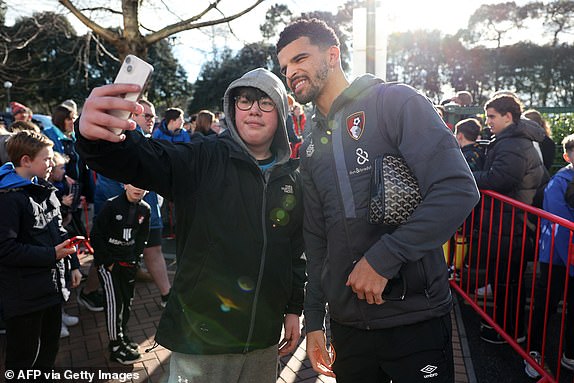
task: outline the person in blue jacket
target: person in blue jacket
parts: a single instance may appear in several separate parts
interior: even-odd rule
[[[60,203],[55,193],[55,188],[45,180],[51,170],[53,153],[51,141],[39,132],[21,131],[7,141],[7,152],[11,161],[0,167],[0,210],[2,214],[0,220],[0,316],[6,323],[6,371],[28,369],[48,370],[53,368],[58,350],[62,317],[62,304],[70,295],[65,280],[66,264],[63,259],[76,252],[61,224]]]
[[[549,314],[555,313],[563,294],[566,278],[568,274],[567,312],[565,334],[565,346],[561,361],[562,366],[574,372],[574,264],[570,262],[570,270],[565,270],[568,263],[568,256],[574,252],[574,245],[571,241],[571,231],[565,227],[543,219],[540,236],[540,252],[539,256],[540,272],[535,287],[535,296],[533,322],[531,326],[530,347],[530,355],[540,364],[543,339],[543,327],[545,319],[545,310],[547,304]],[[563,156],[568,165],[564,167],[553,176],[544,190],[543,209],[548,212],[574,223],[574,207],[567,202],[565,196],[568,186],[574,181],[574,134],[565,137],[562,143],[564,151]],[[541,375],[529,364],[525,362],[525,373],[532,378],[537,378]],[[548,289],[550,290],[547,303],[546,299]]]
[[[161,122],[157,129],[152,132],[152,138],[166,140],[174,143],[179,142],[190,142],[191,137],[187,130],[183,129],[184,117],[184,111],[178,108],[170,108],[166,110],[164,119]]]

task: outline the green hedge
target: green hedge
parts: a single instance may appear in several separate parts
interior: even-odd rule
[[[544,113],[543,116],[548,122],[552,131],[552,138],[556,145],[556,150],[554,162],[551,172],[552,174],[567,164],[562,157],[562,148],[561,143],[564,137],[574,133],[574,111],[569,113]]]

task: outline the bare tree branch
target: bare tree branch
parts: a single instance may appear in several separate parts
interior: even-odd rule
[[[140,24],[139,12],[141,11],[141,1],[133,0],[122,0],[123,27],[121,32],[115,32],[103,27],[90,18],[71,2],[74,0],[57,0],[67,9],[99,37],[111,44],[115,46],[121,59],[131,52],[142,57],[146,57],[148,48],[152,45],[175,34],[180,32],[229,22],[238,18],[249,12],[265,0],[251,0],[253,4],[230,16],[226,16],[218,7],[222,0],[213,0],[200,12],[192,17],[182,20],[170,25],[168,25],[157,31],[150,31]],[[203,18],[212,10],[218,11],[222,16],[221,18],[205,21],[199,21]],[[142,35],[142,30],[149,32],[146,36]],[[161,0],[164,5],[171,12],[163,0]],[[95,8],[102,11],[105,8]]]
[[[90,29],[110,43],[117,41],[118,37],[117,35],[105,28],[101,26],[86,16],[77,8],[72,4],[70,0],[58,0],[60,4],[61,4],[66,8],[77,18],[85,25]]]
[[[256,0],[252,5],[237,13],[236,14],[218,19],[202,22],[195,22],[206,14],[209,10],[216,8],[220,0],[218,0],[207,7],[204,11],[193,17],[177,23],[167,26],[160,30],[144,37],[147,44],[152,44],[169,36],[182,31],[195,29],[228,22],[238,18],[249,12],[265,0]]]

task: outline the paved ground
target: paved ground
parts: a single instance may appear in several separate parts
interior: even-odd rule
[[[68,368],[74,371],[108,371],[117,374],[131,372],[138,372],[139,378],[130,381],[137,382],[164,382],[168,369],[170,352],[159,345],[147,353],[143,351],[152,347],[155,332],[162,310],[159,304],[160,298],[158,291],[153,283],[137,282],[132,314],[128,327],[133,340],[139,343],[142,356],[141,361],[129,367],[109,361],[109,354],[106,347],[108,343],[103,312],[95,313],[77,305],[75,292],[66,306],[66,311],[70,314],[80,316],[80,323],[76,326],[70,328],[70,337],[61,340],[60,350],[56,364],[58,368]],[[280,364],[281,373],[278,382],[284,383],[303,382],[321,382],[328,383],[335,382],[335,379],[317,375],[311,368],[305,353],[305,342],[303,341],[293,355],[281,359]],[[474,382],[467,375],[465,365],[465,358],[462,351],[465,345],[460,342],[457,320],[453,320],[454,327],[453,331],[454,339],[456,383]],[[87,268],[92,260],[89,256],[81,260],[83,268]],[[170,264],[169,273],[172,278],[175,264]],[[118,379],[103,379],[99,382],[118,382]],[[3,381],[4,373],[0,367],[0,381]],[[72,380],[60,380],[67,382]]]

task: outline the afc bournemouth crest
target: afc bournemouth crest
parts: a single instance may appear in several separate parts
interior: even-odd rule
[[[353,113],[353,114],[347,117],[346,122],[347,126],[347,130],[351,138],[355,140],[359,140],[362,135],[364,131],[365,125],[365,115],[363,111]]]

